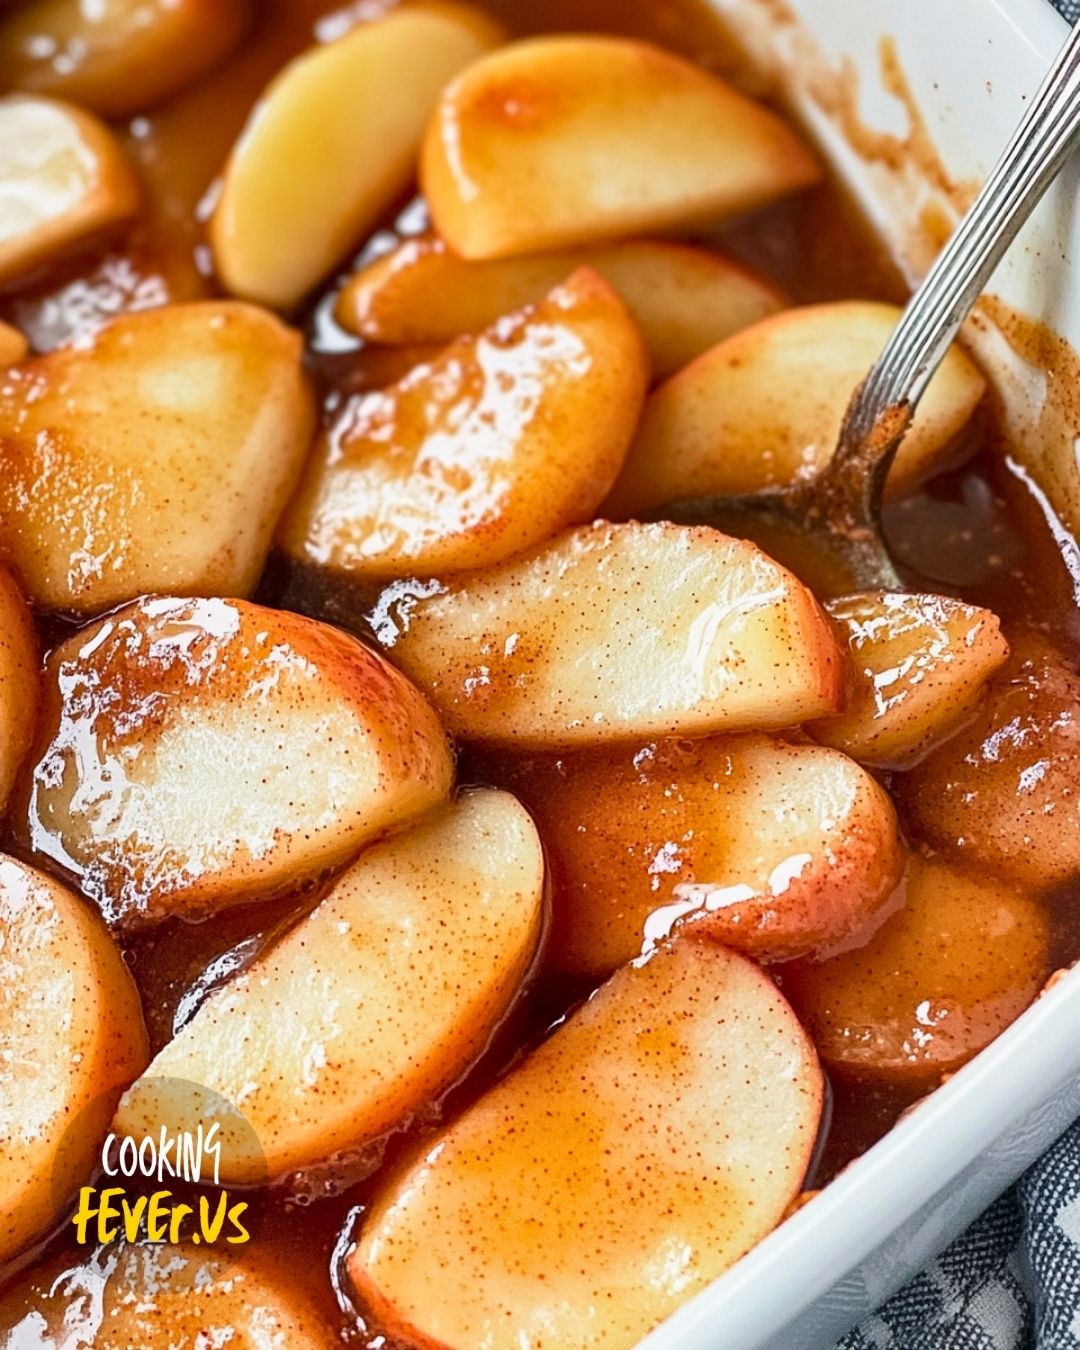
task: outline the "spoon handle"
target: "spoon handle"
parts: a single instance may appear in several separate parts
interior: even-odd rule
[[[1080,23],[1070,35],[998,161],[970,207],[908,303],[895,330],[849,406],[839,444],[830,468],[841,469],[844,459],[866,461],[868,449],[874,453],[867,505],[877,507],[886,473],[915,407],[990,276],[1080,137]]]

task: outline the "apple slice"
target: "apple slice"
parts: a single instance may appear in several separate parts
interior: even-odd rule
[[[479,338],[465,337],[385,391],[351,399],[321,441],[279,533],[280,545],[294,558],[355,576],[385,578],[457,571],[497,563],[590,516],[613,485],[634,434],[648,383],[648,362],[638,331],[614,291],[595,273],[583,268],[541,302],[498,322]]]
[[[810,1032],[826,1067],[839,1074],[924,1087],[960,1066],[1002,1032],[1035,998],[1049,973],[1047,917],[1037,903],[998,879],[970,874],[943,861],[915,856],[911,859],[905,904],[863,947],[822,963],[800,962],[784,969],[781,983]]]
[[[525,802],[539,826],[551,868],[554,912],[546,965],[574,976],[606,976],[677,926],[680,930],[722,942],[763,960],[784,960],[809,953],[828,954],[861,939],[885,918],[905,864],[895,814],[887,794],[855,763],[835,751],[750,735],[605,747],[559,756],[502,757],[484,768],[484,779],[507,787]]]
[[[4,811],[19,769],[31,746],[39,698],[39,677],[40,649],[32,617],[16,583],[8,571],[0,565],[0,817]]]
[[[24,363],[0,376],[0,555],[14,565],[36,607],[85,614],[102,611],[146,592],[244,594],[254,587],[268,551],[274,527],[300,472],[313,428],[312,402],[300,364],[300,336],[258,309],[226,301],[171,307],[124,317],[87,342]]]
[[[0,1298],[0,1342],[6,1347],[111,1350],[262,1350],[328,1350],[337,1338],[303,1291],[291,1284],[285,1272],[249,1247],[221,1247],[217,1251],[158,1243],[131,1245],[120,1240],[78,1258],[69,1253],[38,1268]]]
[[[544,861],[536,830],[523,807],[505,792],[475,791],[392,840],[364,852],[324,901],[243,974],[209,998],[121,1101],[114,1127],[122,1136],[153,1137],[165,1122],[173,1132],[219,1121],[222,1142],[221,1177],[225,1183],[250,1183],[291,1172],[370,1144],[439,1096],[474,1062],[509,1009],[533,961],[544,925]]]
[[[120,1091],[145,1067],[149,1054],[138,994],[128,969],[96,912],[58,882],[17,860],[0,854],[0,1057],[4,1066],[0,1096],[0,1263],[46,1232],[92,1171]]]
[[[812,156],[784,121],[696,65],[644,42],[602,36],[554,36],[516,42],[475,62],[446,88],[423,143],[421,182],[438,231],[456,252],[469,259],[496,258],[645,232],[677,229],[745,212],[815,182],[821,174]]]
[[[33,0],[0,19],[0,85],[67,98],[110,119],[122,119],[149,107],[194,81],[236,47],[247,26],[251,10],[250,0],[93,0]]]
[[[602,523],[566,532],[525,556],[448,583],[400,583],[387,589],[370,618],[376,636],[400,667],[427,692],[453,733],[467,739],[551,748],[717,730],[769,729],[787,726],[840,709],[842,696],[840,655],[829,623],[806,587],[754,546],[711,530],[666,524],[610,526]]]
[[[45,98],[10,95],[0,99],[0,284],[22,277],[130,217],[139,207],[139,187],[132,169],[111,132],[98,119],[76,107]]]
[[[619,972],[597,994],[376,1194],[347,1268],[364,1308],[392,1339],[440,1347],[596,1346],[628,1347],[733,1263],[777,1224],[800,1187],[816,1137],[824,1087],[813,1049],[783,997],[760,969],[735,952],[678,942]]]
[[[832,454],[848,402],[884,346],[901,313],[897,307],[878,302],[846,301],[787,310],[741,331],[698,358],[652,393],[627,464],[606,509],[616,518],[653,510],[679,498],[745,494],[787,483],[820,467]],[[933,378],[889,474],[888,493],[899,496],[941,467],[943,458],[984,394],[985,382],[971,361],[954,345]]]
[[[593,267],[622,297],[646,340],[654,377],[665,377],[723,339],[783,307],[785,300],[772,284],[722,254],[684,244],[652,240],[629,241],[487,261],[469,261],[454,254],[437,235],[407,240],[356,273],[342,290],[337,305],[337,321],[370,342],[396,344],[447,342],[462,334],[478,332],[506,313],[537,301],[579,266]]]
[[[850,660],[849,698],[844,712],[811,724],[807,729],[819,742],[839,748],[864,764],[886,769],[902,769],[914,765],[969,717],[984,694],[987,681],[1006,661],[1009,649],[996,614],[943,596],[871,592],[841,598],[825,604],[827,612],[846,630]]]
[[[69,871],[114,925],[130,929],[176,914],[188,917],[288,890],[350,859],[371,837],[432,807],[449,792],[453,763],[444,733],[423,698],[398,673],[354,638],[313,620],[240,601],[150,598],[134,603],[66,640],[48,658],[39,748],[23,789],[17,821],[29,847]]]
[[[11,325],[0,321],[0,367],[15,364],[25,358],[28,352],[28,342],[23,333]]]
[[[1020,635],[1007,665],[991,681],[988,694],[970,724],[894,784],[894,791],[920,835],[941,850],[988,869],[1024,888],[1046,888],[1072,881],[1080,874],[1080,677],[1041,636]]]
[[[276,77],[252,113],[230,159],[211,224],[211,236],[219,277],[231,293],[276,307],[291,308],[363,237],[410,184],[425,125],[443,86],[459,70],[501,39],[501,31],[491,20],[469,7],[440,0],[436,4],[409,6],[360,24],[336,42],[315,47],[292,62]]]

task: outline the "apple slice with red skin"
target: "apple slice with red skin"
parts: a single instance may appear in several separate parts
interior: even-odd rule
[[[244,972],[212,994],[123,1097],[113,1126],[119,1135],[143,1140],[167,1124],[171,1135],[217,1121],[221,1131],[220,1175],[226,1183],[252,1184],[355,1152],[373,1143],[445,1092],[476,1061],[512,1005],[536,955],[544,921],[544,860],[536,830],[525,809],[507,793],[477,789],[361,854],[319,905]]]
[[[20,782],[13,818],[22,842],[72,875],[114,925],[134,929],[176,915],[194,919],[221,908],[288,892],[346,862],[375,836],[422,813],[446,798],[454,775],[450,748],[435,715],[417,690],[377,654],[339,630],[292,613],[225,599],[148,598],[127,606],[69,638],[51,653],[46,670],[38,742]]]
[[[841,753],[818,746],[787,744],[759,735],[725,736],[602,747],[557,756],[494,757],[482,767],[484,779],[508,787],[527,804],[540,828],[551,867],[554,915],[545,961],[550,968],[577,976],[604,977],[671,930],[724,943],[762,960],[785,960],[810,953],[826,955],[864,939],[888,915],[905,862],[894,809],[886,793],[865,771]]]
[[[991,679],[987,694],[970,722],[908,773],[895,778],[893,790],[899,804],[921,836],[953,859],[992,871],[1024,889],[1043,890],[1071,882],[1080,872],[1080,677],[1041,633],[1016,634],[1009,662]]]
[[[801,1185],[817,1136],[824,1084],[812,1045],[774,983],[748,959],[722,948],[677,941],[620,971],[550,1036],[375,1193],[347,1268],[363,1308],[381,1332],[431,1350],[515,1350],[522,1345],[625,1350],[730,1266],[779,1222]]]
[[[781,983],[810,1033],[827,1068],[839,1074],[925,1088],[969,1059],[1009,1026],[1035,998],[1049,973],[1047,917],[1040,904],[1001,879],[973,873],[936,858],[911,858],[905,903],[864,946],[823,962],[797,962],[781,971]]]
[[[906,769],[919,762],[969,718],[985,693],[987,681],[1006,661],[1009,650],[997,617],[991,611],[944,596],[865,591],[827,602],[825,609],[846,634],[849,658],[848,704],[840,714],[808,724],[807,730],[818,742],[841,749],[862,763],[881,769]]]

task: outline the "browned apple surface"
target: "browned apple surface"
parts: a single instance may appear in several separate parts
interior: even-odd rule
[[[351,399],[320,440],[278,536],[285,551],[298,559],[354,576],[383,578],[451,572],[494,564],[591,515],[613,485],[635,431],[648,381],[647,358],[640,335],[615,292],[593,270],[581,269],[539,303],[502,319],[478,338],[464,337],[390,388]]]
[[[487,261],[471,261],[457,256],[436,234],[406,241],[357,272],[342,290],[335,310],[341,324],[372,342],[397,344],[447,342],[460,335],[479,331],[506,313],[537,301],[578,267],[591,266],[617,290],[639,326],[649,350],[654,378],[664,378],[726,337],[783,307],[784,297],[771,283],[718,252],[669,241],[651,240],[626,241]]]
[[[274,527],[299,474],[312,432],[312,403],[300,364],[300,336],[253,307],[217,301],[165,308],[120,319],[89,342],[54,352],[0,373],[0,556],[13,564],[36,607],[87,614],[98,612],[146,592],[244,594],[253,587],[265,559]]]
[[[3,812],[21,764],[30,749],[39,699],[39,644],[31,615],[16,583],[9,572],[0,565],[0,815]]]
[[[544,920],[544,860],[535,828],[523,807],[506,792],[474,791],[391,840],[365,851],[318,906],[249,969],[210,997],[123,1097],[113,1126],[119,1134],[153,1138],[165,1122],[172,1132],[220,1123],[222,1148],[220,1176],[227,1184],[275,1177],[368,1145],[440,1096],[475,1061],[509,1010],[535,957]]]
[[[15,859],[0,854],[0,1196],[0,1263],[49,1230],[79,1186],[89,1181],[113,1109],[122,1089],[144,1069],[149,1054],[138,993],[122,958],[99,917],[85,901],[54,880]]]
[[[381,658],[344,633],[312,620],[240,601],[151,598],[133,604],[77,634],[54,650],[47,665],[40,736],[17,807],[17,826],[32,850],[69,871],[112,923],[133,928],[177,913],[188,917],[286,890],[348,860],[372,837],[438,803],[449,791],[453,769],[446,737],[423,697]]]
[[[786,310],[737,333],[698,358],[652,393],[622,476],[605,509],[614,519],[651,510],[679,498],[744,494],[791,482],[826,463],[835,446],[843,415],[853,392],[882,349],[901,313],[897,306],[867,301],[845,301]],[[986,382],[963,352],[954,346],[931,381],[889,474],[888,493],[901,494],[936,471],[983,395]]]
[[[130,1245],[120,1242],[98,1248],[82,1257],[57,1258],[11,1288],[0,1300],[0,1346],[4,1350],[91,1347],[95,1350],[305,1350],[329,1350],[337,1338],[291,1277],[257,1250],[222,1246],[213,1251],[165,1244]]]
[[[452,732],[467,739],[564,748],[598,742],[687,733],[785,727],[839,708],[842,696],[840,656],[830,624],[805,586],[752,545],[707,529],[669,525],[597,525],[573,530],[503,565],[438,584],[390,586],[372,613],[373,629],[394,660],[430,697]]]
[[[73,105],[39,97],[10,95],[0,98],[0,284],[22,278],[131,217],[139,205],[139,189],[134,173],[111,131],[95,117]]]
[[[1006,661],[1009,649],[996,614],[945,596],[872,592],[844,597],[826,604],[826,610],[846,632],[849,655],[849,684],[847,706],[841,714],[810,724],[808,730],[819,742],[839,748],[863,763],[886,769],[903,769],[915,764],[970,717],[984,693],[988,679]]]
[[[748,735],[637,744],[484,764],[486,773],[521,796],[537,820],[552,869],[554,915],[546,959],[552,968],[577,975],[606,976],[673,929],[719,941],[762,959],[782,960],[812,952],[831,952],[866,935],[887,913],[904,865],[895,815],[886,793],[864,771],[840,753]]]
[[[179,89],[216,64],[242,37],[252,10],[251,0],[93,0],[32,0],[4,16],[0,24],[0,84],[70,99],[109,118],[120,118],[142,110]]]
[[[989,692],[970,724],[894,785],[900,803],[920,834],[951,855],[989,869],[1022,887],[1048,888],[1080,876],[1080,678],[1043,637],[1031,635],[1017,639],[1009,662],[990,683]]]
[[[470,1350],[475,1346],[628,1347],[729,1266],[777,1223],[801,1184],[818,1129],[823,1084],[812,1046],[773,983],[745,957],[720,949],[678,942],[625,969],[377,1193],[347,1267],[352,1281],[379,1329],[410,1343]]]
[[[826,1066],[837,1073],[927,1087],[945,1072],[958,1068],[1003,1031],[1036,997],[1048,973],[1047,920],[1040,906],[1005,881],[969,872],[940,860],[913,856],[910,863],[906,901],[865,946],[821,963],[801,962],[782,971],[782,985],[808,1029]]]

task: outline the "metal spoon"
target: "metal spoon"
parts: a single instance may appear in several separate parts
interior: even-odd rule
[[[851,398],[832,459],[810,479],[743,497],[681,500],[664,509],[665,518],[682,521],[722,519],[725,528],[738,532],[738,521],[745,517],[746,533],[752,536],[762,530],[802,535],[831,554],[856,589],[900,589],[901,583],[880,525],[882,490],[891,464],[931,378],[1002,257],[1080,138],[1080,24],[1075,26],[1007,146],[962,220],[908,303],[882,354]]]

